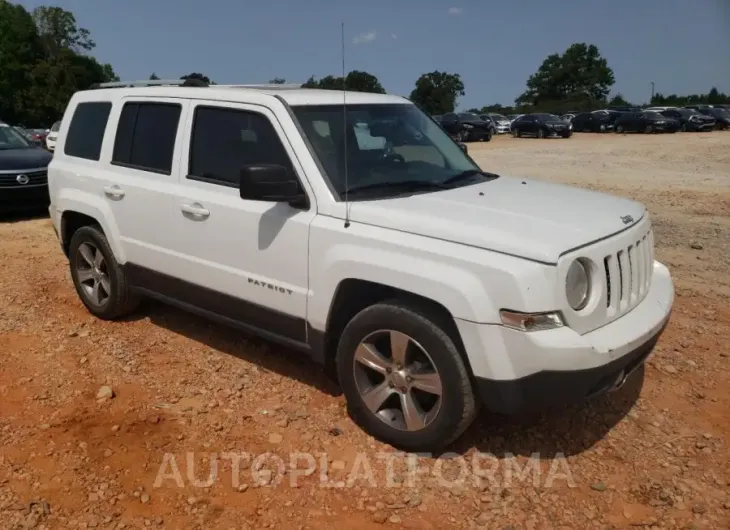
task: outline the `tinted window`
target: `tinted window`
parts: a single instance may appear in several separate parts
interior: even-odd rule
[[[171,172],[173,153],[181,109],[181,105],[164,103],[126,103],[122,110],[117,129],[112,162],[136,168],[152,170],[169,174]]]
[[[195,112],[191,142],[189,168],[189,177],[196,177],[220,183],[238,186],[240,170],[243,166],[255,164],[273,164],[282,165],[293,171],[289,158],[274,128],[267,118],[256,113],[223,108],[207,107],[198,107]],[[329,123],[318,124],[317,131],[325,143],[330,141]]]
[[[100,153],[106,126],[111,108],[111,102],[88,102],[77,105],[68,130],[64,147],[64,151],[66,155],[98,161],[100,157]]]

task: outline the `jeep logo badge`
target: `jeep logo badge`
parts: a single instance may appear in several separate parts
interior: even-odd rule
[[[634,220],[632,216],[630,215],[624,215],[626,216],[621,216],[621,219],[624,224],[629,224],[633,222]]]
[[[27,174],[21,174],[16,177],[16,181],[20,184],[23,185],[28,184],[30,180]]]

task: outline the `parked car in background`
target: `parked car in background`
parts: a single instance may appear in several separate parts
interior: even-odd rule
[[[662,112],[666,110],[672,109],[676,109],[678,107],[670,106],[657,106],[653,107],[650,107],[643,109],[636,110],[636,112],[640,112],[642,110],[649,111]]]
[[[53,156],[45,150],[36,146],[23,134],[15,128],[0,122],[0,212],[21,210],[47,206],[49,202],[49,197],[47,181],[47,167]]]
[[[570,123],[576,115],[577,114],[573,114],[569,113],[568,114],[564,114],[560,116],[563,120],[568,122]]]
[[[496,126],[497,134],[504,134],[510,132],[510,120],[505,116],[500,114],[494,113],[489,113],[489,115],[492,119]]]
[[[730,128],[730,110],[725,108],[717,107],[713,107],[706,110],[706,115],[713,117],[716,121],[715,129],[726,130]]]
[[[458,142],[481,141],[490,141],[492,137],[492,124],[481,119],[478,115],[471,113],[447,113],[441,116],[440,124],[448,134]]]
[[[493,136],[497,134],[497,126],[496,124],[488,114],[479,114],[480,119],[484,121],[489,123],[492,131]]]
[[[680,121],[675,119],[669,118],[655,111],[641,111],[643,112],[625,113],[614,121],[614,128],[616,133],[633,132],[655,133],[662,132],[676,133],[680,128]]]
[[[58,134],[61,122],[57,121],[51,126],[50,131],[45,139],[45,144],[47,149],[52,152],[55,151],[55,147],[57,142]]]
[[[706,114],[709,109],[714,107],[712,105],[704,104],[696,104],[692,105],[685,105],[684,108],[689,109],[693,109]]]
[[[705,115],[694,109],[674,108],[670,108],[660,112],[662,116],[680,121],[680,131],[708,131],[714,129],[716,125],[716,120],[714,117]]]
[[[610,106],[605,110],[620,112],[640,112],[645,109],[629,105],[627,106]]]
[[[588,112],[580,113],[573,117],[572,122],[574,132],[607,132],[613,130],[614,121],[624,113],[618,111],[605,109]]]
[[[511,125],[511,132],[514,137],[533,136],[539,138],[543,138],[553,136],[557,136],[565,138],[569,138],[572,134],[569,124],[557,116],[552,114],[537,113],[535,114],[526,114],[514,120]]]
[[[32,145],[39,147],[43,147],[43,142],[38,135],[33,132],[35,130],[29,130],[18,126],[14,126],[14,129],[24,136]]]

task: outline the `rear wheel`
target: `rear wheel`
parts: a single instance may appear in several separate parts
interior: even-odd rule
[[[543,138],[545,137],[545,133],[544,129],[540,128],[539,128],[537,132],[537,137],[539,138]]]
[[[647,125],[645,129],[645,133],[650,134],[654,132],[654,127],[651,125]]]
[[[105,235],[98,226],[85,226],[78,229],[72,236],[69,247],[69,259],[72,279],[77,292],[81,300],[90,312],[99,318],[110,320],[122,317],[133,311],[138,303],[138,299],[132,292],[123,270],[116,260]]]
[[[624,133],[625,131],[624,126],[622,125],[616,125],[615,130],[618,133]]]
[[[474,419],[478,411],[478,405],[466,365],[452,337],[446,332],[439,316],[417,306],[394,300],[373,305],[360,312],[347,324],[340,338],[337,353],[337,367],[339,379],[353,420],[375,438],[407,451],[438,451],[459,437]]]
[[[516,128],[511,131],[512,132],[512,136],[516,138],[520,138],[521,136],[521,132],[520,130]]]

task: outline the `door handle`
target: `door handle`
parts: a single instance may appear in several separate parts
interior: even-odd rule
[[[208,218],[210,214],[209,210],[205,209],[203,206],[196,202],[191,204],[185,204],[185,203],[180,206],[181,210],[185,216],[191,218],[195,220],[203,220]]]
[[[113,200],[121,200],[125,196],[125,192],[117,185],[111,185],[113,186],[108,186],[104,188],[104,192],[107,197]]]

